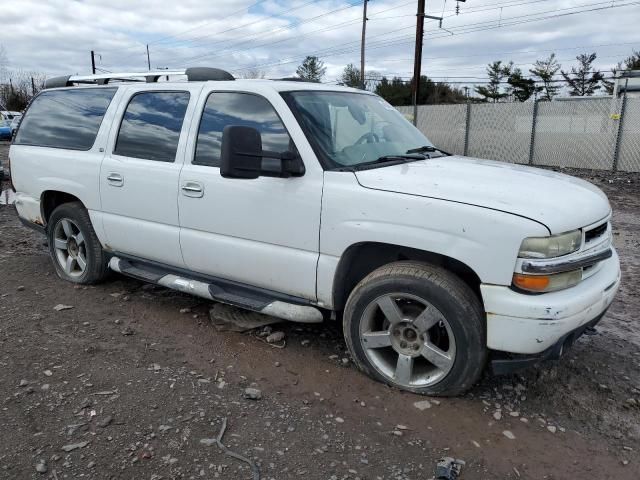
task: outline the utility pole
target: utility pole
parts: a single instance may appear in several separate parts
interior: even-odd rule
[[[146,47],[147,59],[148,67],[148,71],[152,70],[151,69],[150,60],[149,46],[147,43]]]
[[[414,62],[414,70],[412,90],[413,104],[413,121],[414,125],[417,125],[417,121],[419,90],[421,71],[421,65],[423,41],[425,8],[425,0],[418,0],[418,4],[416,30],[416,38]]]
[[[92,70],[92,74],[96,74],[95,59],[95,53],[92,49],[91,51],[91,60]]]
[[[360,70],[361,82],[361,87],[364,91],[365,87],[365,40],[366,34],[367,12],[367,5],[369,0],[363,0],[363,19],[362,26],[361,49],[361,66]]]
[[[424,19],[426,18],[440,21],[440,28],[442,28],[442,17],[431,16],[425,14],[425,0],[418,0],[417,20],[416,29],[416,40],[414,64],[414,72],[412,89],[413,111],[414,109],[413,122],[417,126],[418,106],[419,93],[420,88],[421,66],[423,43],[424,25]],[[467,1],[465,0],[456,0],[459,1]]]
[[[35,77],[31,76],[32,95],[35,95],[36,93],[36,89],[35,85],[34,78]]]

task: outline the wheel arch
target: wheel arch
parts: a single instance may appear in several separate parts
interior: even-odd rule
[[[480,289],[481,280],[477,273],[470,267],[461,261],[446,255],[394,244],[375,242],[361,242],[348,247],[341,257],[334,275],[332,294],[333,300],[333,309],[339,311],[343,309],[351,292],[356,285],[371,272],[382,266],[393,262],[407,260],[419,261],[433,265],[441,266],[459,277],[469,286],[483,305]]]
[[[81,199],[74,195],[67,192],[56,190],[46,190],[41,194],[40,201],[41,214],[45,228],[53,211],[59,206],[65,203],[79,202],[85,207],[85,203]]]

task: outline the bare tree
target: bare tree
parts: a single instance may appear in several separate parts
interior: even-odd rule
[[[7,53],[6,55],[6,50],[4,46],[0,44],[0,85],[6,83],[8,76],[8,67],[9,63]]]
[[[30,101],[44,86],[45,76],[36,72],[16,71],[7,70],[8,77],[5,83],[0,84],[0,104],[9,110],[16,111],[20,111],[24,110]]]
[[[239,74],[239,77],[245,79],[264,79],[266,75],[264,71],[256,68],[251,68],[247,70],[246,70],[242,73]]]

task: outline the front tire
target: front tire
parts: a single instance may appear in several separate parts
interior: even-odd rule
[[[420,394],[440,396],[458,395],[469,389],[479,378],[486,364],[487,352],[483,309],[476,295],[461,279],[442,268],[422,263],[406,261],[393,263],[377,269],[362,280],[354,289],[348,299],[344,313],[344,332],[347,345],[357,366],[372,378],[401,389]]]
[[[48,223],[47,234],[50,253],[56,272],[60,278],[78,284],[91,284],[98,283],[107,276],[107,260],[101,245],[92,226],[88,212],[80,202],[73,202],[60,205],[52,213]]]

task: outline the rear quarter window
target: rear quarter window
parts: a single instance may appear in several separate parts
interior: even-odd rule
[[[46,91],[37,96],[28,109],[22,120],[14,141],[18,145],[28,145],[78,150],[89,150],[93,146],[103,118],[117,88],[83,89]]]

